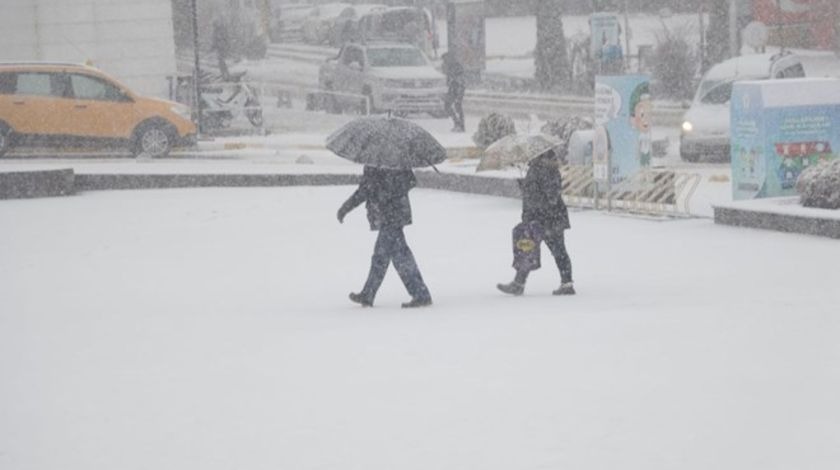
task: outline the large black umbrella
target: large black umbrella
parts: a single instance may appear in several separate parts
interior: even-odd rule
[[[404,119],[392,117],[362,117],[344,125],[327,138],[326,147],[341,157],[364,165],[392,169],[405,169],[431,166],[446,160],[446,151],[438,141],[427,131],[413,122]]]

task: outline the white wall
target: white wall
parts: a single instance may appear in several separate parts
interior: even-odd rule
[[[165,77],[176,72],[171,0],[0,0],[0,61],[31,61],[36,60],[75,62],[81,63],[90,60],[94,65],[123,82],[136,92],[166,97],[168,87]]]

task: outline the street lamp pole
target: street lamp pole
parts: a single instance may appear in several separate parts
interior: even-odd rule
[[[197,0],[190,0],[193,39],[194,59],[194,72],[193,81],[194,103],[197,120],[196,125],[198,135],[202,134],[202,108],[201,104],[202,100],[200,84],[199,82],[201,74],[200,65],[199,37],[198,28],[198,19]]]
[[[737,21],[738,15],[737,0],[729,0],[729,39],[730,57],[734,57],[740,55],[738,49],[738,40]]]

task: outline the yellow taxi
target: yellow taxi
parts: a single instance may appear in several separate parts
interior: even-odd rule
[[[146,155],[152,157],[165,157],[174,146],[192,145],[195,141],[196,128],[191,119],[190,109],[179,103],[137,95],[114,79],[93,67],[76,64],[34,62],[30,63],[0,63],[0,157],[17,145],[59,146],[64,147],[97,143],[116,144],[127,148],[135,155]]]

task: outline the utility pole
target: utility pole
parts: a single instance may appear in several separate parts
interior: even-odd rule
[[[737,25],[738,11],[737,4],[738,0],[729,0],[729,41],[730,57],[740,56]]]
[[[190,0],[191,9],[194,57],[194,74],[193,78],[194,94],[194,103],[197,119],[196,126],[198,135],[202,135],[202,108],[201,104],[202,100],[200,84],[199,82],[201,74],[200,65],[199,37],[198,28],[198,13],[196,0]]]
[[[699,12],[700,45],[700,64],[701,74],[706,72],[706,38],[705,15],[705,6],[701,5]]]
[[[777,10],[776,14],[777,16],[777,23],[778,27],[777,32],[779,39],[782,54],[784,53],[786,44],[784,31],[783,30],[783,24],[781,0],[776,0]]]
[[[625,73],[629,73],[629,68],[631,52],[630,47],[630,34],[629,21],[628,4],[628,0],[624,0],[624,19],[625,27],[624,25],[625,46],[626,50],[623,56],[626,58],[625,63],[623,68]]]

